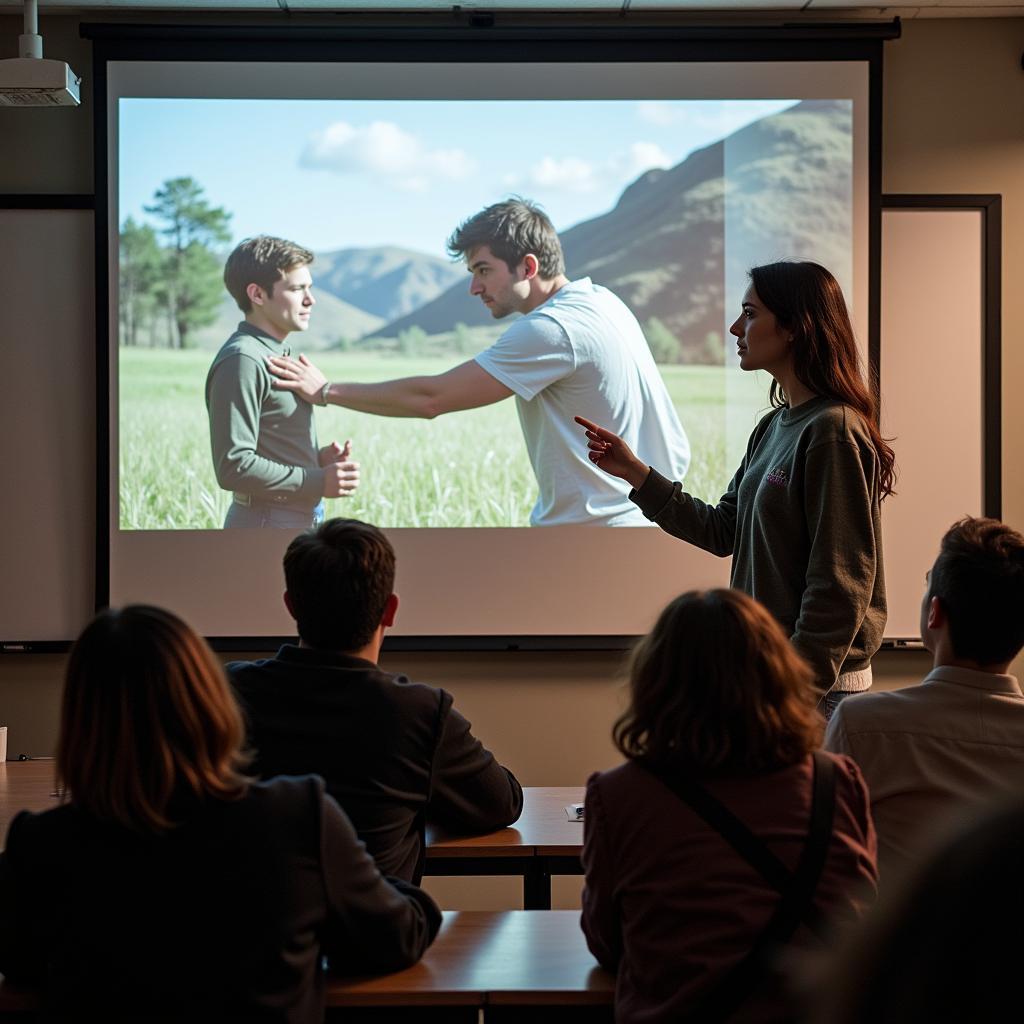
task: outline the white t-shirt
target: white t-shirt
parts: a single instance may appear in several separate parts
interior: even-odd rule
[[[584,278],[567,284],[540,306],[511,325],[493,346],[476,356],[477,364],[514,392],[524,438],[539,487],[539,496],[531,515],[531,525],[600,524],[622,526],[651,526],[628,496],[630,485],[601,471],[589,459],[585,436],[572,417],[579,414],[620,435],[641,460],[682,481],[689,463],[689,444],[638,322],[626,305],[607,289]]]

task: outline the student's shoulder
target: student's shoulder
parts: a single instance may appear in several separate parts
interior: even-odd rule
[[[596,794],[600,798],[616,804],[628,803],[649,789],[663,786],[653,774],[636,762],[628,760],[614,768],[592,774],[587,781],[587,794]]]
[[[66,804],[40,812],[22,811],[13,818],[8,829],[6,843],[9,855],[14,856],[18,851],[35,856],[34,851],[38,851],[40,855],[66,847],[70,843],[74,844],[74,837],[80,830],[83,824],[83,814],[75,805]]]
[[[850,737],[889,730],[901,724],[912,724],[914,717],[914,709],[928,699],[928,689],[919,684],[897,690],[854,694],[842,701],[833,712],[834,728],[840,728]]]
[[[444,690],[429,684],[412,680],[402,674],[395,674],[379,671],[375,678],[380,692],[395,705],[436,715],[441,710],[447,712],[453,702],[452,696]]]

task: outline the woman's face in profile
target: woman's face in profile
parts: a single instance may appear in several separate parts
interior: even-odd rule
[[[774,314],[763,305],[752,283],[743,296],[741,314],[730,327],[730,332],[737,340],[737,351],[742,370],[765,370],[772,372],[787,366],[791,359],[792,337],[779,326]]]

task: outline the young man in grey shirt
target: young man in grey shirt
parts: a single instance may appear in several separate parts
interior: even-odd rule
[[[206,394],[214,466],[219,486],[233,494],[224,527],[308,528],[323,519],[322,498],[350,495],[359,485],[359,466],[350,459],[350,441],[318,447],[312,406],[272,387],[266,357],[291,355],[288,335],[307,330],[314,301],[309,267],[314,254],[292,242],[268,236],[260,236],[242,241],[225,261],[224,284],[245,317],[215,357],[207,377]]]

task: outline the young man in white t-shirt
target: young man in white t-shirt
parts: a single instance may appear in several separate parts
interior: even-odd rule
[[[463,257],[472,276],[470,292],[484,302],[496,320],[515,312],[522,314],[488,350],[445,373],[370,384],[329,382],[305,357],[269,359],[270,369],[279,379],[274,387],[290,390],[308,401],[333,404],[376,415],[427,418],[516,398],[520,423],[540,493],[531,515],[531,525],[594,524],[649,527],[649,522],[628,497],[629,485],[597,470],[579,443],[574,414],[609,423],[649,464],[670,466],[675,479],[683,479],[689,462],[689,444],[636,318],[614,294],[586,278],[573,282],[565,276],[561,244],[549,219],[537,206],[519,198],[490,206],[462,224],[447,242],[450,254]]]

